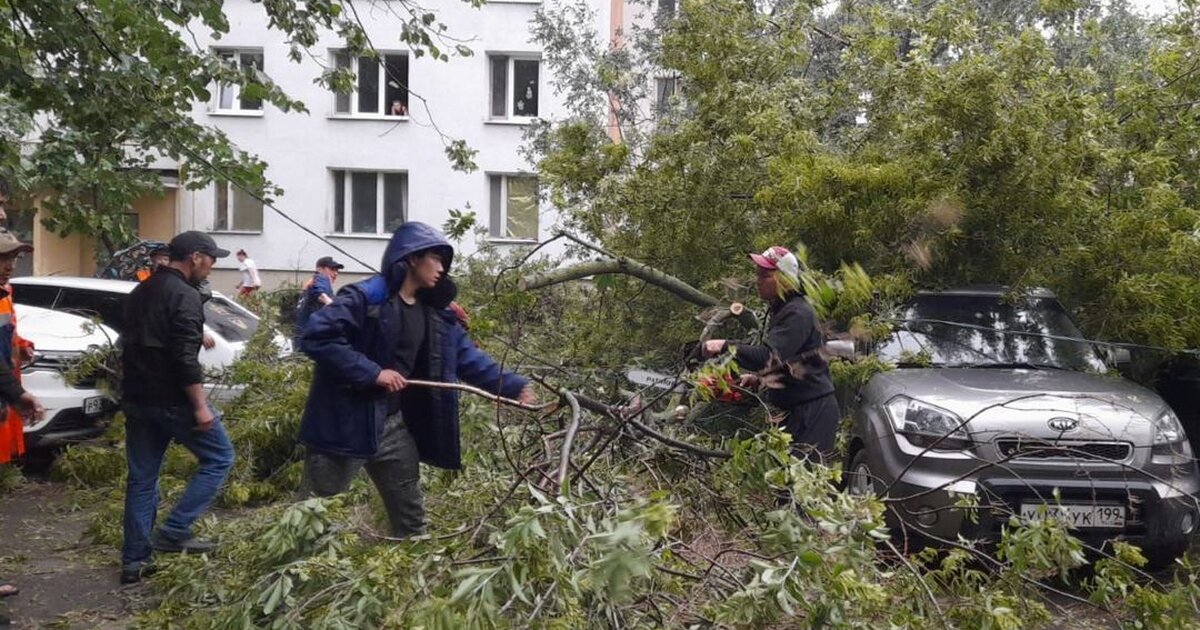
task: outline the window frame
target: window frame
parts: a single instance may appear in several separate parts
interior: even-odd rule
[[[265,228],[265,214],[266,204],[256,199],[258,203],[260,218],[259,222],[261,226],[258,230],[246,230],[234,228],[235,207],[234,198],[234,184],[229,181],[215,180],[213,184],[213,219],[211,232],[225,234],[262,234]],[[218,220],[221,211],[219,207],[220,195],[218,187],[226,187],[225,227],[221,228]],[[263,196],[259,192],[259,197]]]
[[[541,219],[540,179],[536,173],[526,172],[492,171],[487,173],[488,220],[488,237],[489,242],[523,244],[534,244],[540,242],[540,235],[542,230]],[[511,178],[531,178],[535,180],[534,192],[535,196],[537,224],[535,237],[531,239],[518,237],[503,236],[504,230],[497,231],[491,220],[494,210],[491,206],[492,200],[492,178],[500,178],[501,182],[499,198],[501,203],[499,211],[499,220],[503,228],[508,228],[508,183]]]
[[[247,109],[242,107],[241,86],[234,84],[227,84],[217,81],[214,93],[214,100],[209,111],[210,115],[229,116],[260,117],[264,115],[265,109],[265,100],[260,99],[258,109]],[[242,59],[244,54],[250,54],[257,55],[261,60],[261,67],[258,68],[259,72],[265,72],[265,53],[263,48],[232,46],[234,47],[216,47],[212,49],[213,54],[224,59],[226,55],[231,55],[236,69],[240,71],[244,65]],[[222,95],[227,90],[233,90],[232,99],[233,107],[228,108],[222,107]]]
[[[330,209],[328,216],[329,236],[352,238],[384,238],[391,235],[387,228],[386,203],[386,175],[402,175],[404,179],[403,197],[401,207],[401,223],[408,220],[410,209],[409,201],[410,193],[409,171],[401,169],[381,169],[329,167],[330,191],[329,195]],[[367,173],[376,175],[376,199],[375,232],[353,232],[353,189],[350,176],[355,173]],[[337,181],[338,173],[343,173],[342,199],[343,209],[341,226],[337,225]]]
[[[486,53],[487,73],[487,92],[489,96],[486,113],[486,122],[500,124],[528,124],[540,116],[543,103],[543,74],[541,65],[542,57],[540,53],[534,52],[519,52],[491,51]],[[537,104],[538,114],[532,115],[518,115],[512,112],[514,97],[515,65],[516,61],[536,61],[538,70],[537,83]],[[494,67],[493,60],[500,57],[506,58],[506,80],[504,102],[504,116],[498,116],[494,114],[494,93],[493,89],[494,79]]]
[[[339,111],[338,98],[341,94],[330,91],[333,101],[330,118],[400,121],[410,120],[410,114],[393,115],[386,112],[390,106],[387,97],[388,83],[389,79],[386,69],[387,56],[404,56],[407,76],[403,85],[406,112],[411,112],[411,97],[412,57],[408,52],[400,50],[377,50],[380,57],[376,62],[378,73],[378,96],[379,112],[359,112],[360,56],[351,55],[347,48],[334,48],[329,51],[330,61],[337,67],[339,55],[349,61],[349,67],[355,78],[354,90],[349,93],[349,111]]]

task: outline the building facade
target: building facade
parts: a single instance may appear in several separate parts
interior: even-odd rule
[[[552,118],[563,109],[537,45],[531,41],[531,21],[543,2],[493,0],[477,9],[464,2],[442,2],[437,9],[451,37],[461,40],[474,54],[443,61],[417,56],[399,42],[400,21],[387,1],[359,4],[360,17],[381,59],[353,58],[344,52],[344,43],[330,32],[301,64],[288,60],[289,46],[269,28],[261,5],[246,0],[225,3],[231,31],[219,40],[199,41],[239,67],[259,69],[310,110],[306,113],[283,112],[225,86],[214,86],[211,102],[194,104],[193,116],[201,123],[222,129],[236,145],[268,163],[267,178],[285,190],[273,206],[369,266],[377,266],[391,231],[403,220],[418,220],[440,226],[454,209],[473,211],[492,241],[503,245],[532,243],[547,236],[554,224],[554,214],[538,202],[536,173],[520,152],[524,131],[535,118]],[[244,249],[254,259],[267,286],[304,280],[318,257],[331,254],[346,264],[348,274],[369,272],[368,267],[338,252],[237,188],[219,183],[203,190],[177,190],[177,229],[209,230],[229,250]],[[313,82],[325,66],[351,69],[357,78],[354,92],[337,95]],[[478,152],[474,173],[455,172],[444,148],[449,139],[461,139]],[[235,259],[220,262],[213,285],[228,291],[238,282]],[[597,30],[608,31],[610,3],[597,5]],[[468,252],[478,248],[472,234],[461,247]]]
[[[490,242],[503,247],[526,245],[548,238],[556,222],[555,212],[539,200],[536,172],[521,152],[525,132],[535,119],[557,119],[565,110],[541,51],[530,33],[537,10],[554,11],[553,0],[491,0],[479,8],[458,0],[439,3],[436,9],[449,37],[474,53],[441,61],[417,56],[400,40],[402,8],[386,0],[356,4],[362,24],[381,58],[355,58],[345,53],[345,42],[329,31],[299,64],[289,59],[290,46],[269,25],[260,2],[230,0],[223,5],[231,28],[219,40],[206,36],[206,29],[195,28],[196,43],[217,53],[232,65],[265,73],[291,97],[304,103],[309,112],[283,112],[230,86],[212,85],[210,101],[194,104],[192,115],[196,122],[222,130],[237,147],[267,162],[266,178],[285,191],[268,207],[236,187],[221,182],[196,191],[178,184],[195,165],[155,164],[164,175],[165,195],[141,198],[127,214],[142,239],[166,240],[181,230],[210,231],[227,250],[243,249],[255,260],[266,287],[305,281],[317,258],[330,254],[348,266],[344,272],[351,278],[377,268],[391,231],[404,220],[420,220],[440,227],[454,210],[473,212]],[[22,235],[35,241],[36,253],[22,272],[40,275],[92,275],[95,270],[95,245],[81,236],[62,238],[42,228],[33,211],[21,220]],[[632,22],[627,0],[591,0],[597,31],[619,46],[621,30]],[[325,67],[347,68],[356,76],[354,91],[338,95],[315,83]],[[455,172],[444,147],[457,138],[476,151],[476,172]],[[221,260],[211,279],[216,289],[230,293],[239,280],[236,259]],[[468,256],[481,245],[471,233],[458,246]],[[321,237],[314,236],[279,215],[279,211]]]

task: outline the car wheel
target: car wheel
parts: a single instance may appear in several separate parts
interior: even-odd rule
[[[1155,572],[1170,568],[1176,559],[1184,554],[1188,547],[1188,541],[1172,544],[1145,546],[1142,551],[1147,560],[1145,570],[1151,572]]]
[[[864,496],[878,494],[877,479],[870,469],[867,460],[865,449],[860,448],[854,454],[850,462],[846,476],[846,488],[848,493],[855,496]]]

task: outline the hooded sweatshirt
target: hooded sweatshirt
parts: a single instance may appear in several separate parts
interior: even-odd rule
[[[430,249],[438,250],[448,271],[453,261],[453,249],[439,231],[423,223],[407,222],[396,230],[384,254],[381,274],[343,288],[331,304],[314,313],[301,335],[301,349],[315,361],[315,372],[300,431],[300,440],[312,449],[340,456],[367,458],[375,455],[388,411],[388,394],[374,383],[380,371],[394,366],[398,329],[389,299],[398,292],[407,271],[405,257]],[[473,345],[434,290],[417,292],[428,325],[423,347],[411,374],[414,378],[455,382],[461,380],[491,392],[515,399],[528,381],[501,369],[492,359]],[[458,468],[461,464],[458,421],[458,392],[453,390],[413,387],[400,400],[405,424],[415,439],[423,462],[445,468]]]

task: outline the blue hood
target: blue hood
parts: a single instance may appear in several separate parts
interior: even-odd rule
[[[438,248],[442,254],[445,272],[449,273],[454,253],[453,248],[442,232],[425,223],[411,221],[403,224],[395,231],[383,255],[381,271],[387,282],[389,292],[398,290],[403,282],[407,267],[400,263],[409,255],[429,249]]]

